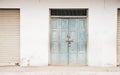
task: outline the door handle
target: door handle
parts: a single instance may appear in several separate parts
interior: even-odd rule
[[[70,39],[66,40],[67,43],[68,41],[68,44],[72,44],[70,43],[74,41],[72,40],[68,40]]]
[[[71,42],[72,42],[74,41],[69,39],[71,38],[68,34],[67,37],[68,39],[65,41],[68,43],[68,47],[70,47]]]
[[[73,40],[67,40],[66,42],[68,43],[68,47],[71,47],[71,42],[73,42]]]

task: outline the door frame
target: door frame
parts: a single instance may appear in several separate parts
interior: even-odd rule
[[[50,42],[51,44],[50,40],[51,42],[50,38],[51,34],[50,36],[51,32],[51,28],[50,30],[51,22],[51,18],[86,18],[86,35],[87,33],[86,40],[86,48],[87,46],[86,51],[86,56],[87,54],[86,58],[87,56],[86,60],[87,59],[86,63],[87,62],[85,65],[79,65],[82,66],[88,66],[88,22],[89,22],[88,19],[89,13],[89,9],[87,8],[49,8],[49,27],[48,25],[49,29],[48,36],[49,36],[48,41],[49,39],[48,46],[48,66],[55,66],[55,65],[53,65],[51,64],[51,60],[50,56],[51,58],[50,47]],[[51,16],[50,12],[51,14],[51,9],[83,9],[87,10],[87,15],[85,16]],[[60,66],[60,64],[57,65],[56,66]],[[69,65],[64,65],[67,66],[71,66]],[[62,66],[64,66],[63,64]],[[75,66],[74,64],[73,66]],[[78,66],[78,65],[77,64],[77,66]]]

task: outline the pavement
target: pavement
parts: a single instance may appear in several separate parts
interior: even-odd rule
[[[0,75],[120,75],[120,67],[87,67],[73,66],[50,66],[36,67],[16,67],[10,66],[12,67],[0,67]]]

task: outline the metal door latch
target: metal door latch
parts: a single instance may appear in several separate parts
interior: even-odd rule
[[[74,41],[69,39],[71,38],[68,34],[67,36],[68,40],[65,41],[68,42],[68,47],[72,47],[70,46],[71,42],[72,42]]]
[[[71,44],[72,41],[73,43],[73,40],[67,40],[65,41],[69,43],[67,44]]]

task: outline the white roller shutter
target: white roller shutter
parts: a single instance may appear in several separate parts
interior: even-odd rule
[[[19,51],[20,43],[19,45],[20,41],[19,42],[20,38],[20,11],[17,9],[0,9],[0,66],[13,65],[18,65],[19,61]]]
[[[118,20],[117,33],[117,60],[118,64],[116,64],[120,66],[120,10],[118,10]]]

